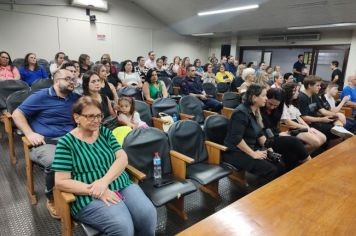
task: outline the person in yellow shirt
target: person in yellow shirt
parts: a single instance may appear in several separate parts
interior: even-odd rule
[[[231,83],[233,81],[234,77],[231,73],[232,72],[226,71],[225,72],[225,67],[222,63],[219,68],[219,70],[216,74],[216,82],[219,83]]]

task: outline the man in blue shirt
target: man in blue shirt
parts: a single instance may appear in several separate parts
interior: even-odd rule
[[[61,69],[54,74],[54,84],[52,87],[40,90],[31,95],[16,109],[12,115],[14,121],[16,125],[25,135],[33,147],[30,152],[30,156],[31,160],[45,167],[46,179],[46,195],[48,199],[47,203],[47,207],[52,217],[59,218],[55,209],[52,190],[54,185],[54,172],[50,170],[54,157],[56,147],[56,143],[59,138],[73,129],[74,125],[71,115],[71,111],[73,104],[77,101],[80,96],[72,92],[75,84],[75,77],[69,70]]]
[[[341,98],[342,100],[344,96],[350,96],[350,100],[346,102],[346,105],[352,107],[353,109],[353,115],[355,115],[356,117],[356,75],[353,75],[348,77],[348,85],[344,87],[341,94]]]
[[[206,93],[203,89],[201,79],[195,76],[196,69],[194,65],[189,65],[187,68],[187,76],[182,82],[182,93],[185,95],[189,95],[197,97],[198,99],[202,101],[203,105],[203,110],[205,107],[217,112],[221,110],[223,106],[222,103],[217,100],[213,98],[208,98],[207,94]]]

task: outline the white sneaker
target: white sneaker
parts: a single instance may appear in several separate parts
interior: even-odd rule
[[[331,129],[331,133],[345,139],[349,138],[354,136],[354,134],[353,134],[344,128],[345,127],[339,126],[335,126]]]

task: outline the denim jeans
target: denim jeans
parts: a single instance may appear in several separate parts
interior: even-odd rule
[[[98,230],[106,235],[123,235],[127,236],[136,235],[148,235],[146,236],[154,235],[157,221],[157,215],[156,210],[152,203],[137,184],[132,184],[120,191],[120,192],[124,199],[117,204],[116,205],[112,204],[108,207],[102,200],[95,200],[79,211],[79,212],[74,218],[83,223],[89,225]]]

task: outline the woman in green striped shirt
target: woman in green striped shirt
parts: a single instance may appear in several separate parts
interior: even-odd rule
[[[79,99],[77,103],[73,106],[73,118],[78,126],[60,139],[57,146],[55,157],[52,168],[55,172],[55,183],[57,188],[62,191],[72,193],[76,195],[76,199],[71,205],[71,212],[72,216],[81,222],[87,224],[108,235],[154,235],[157,218],[156,210],[149,199],[145,195],[138,185],[132,183],[129,178],[125,170],[127,163],[127,156],[115,139],[110,130],[100,125],[102,117],[101,105],[95,100],[86,96]]]

